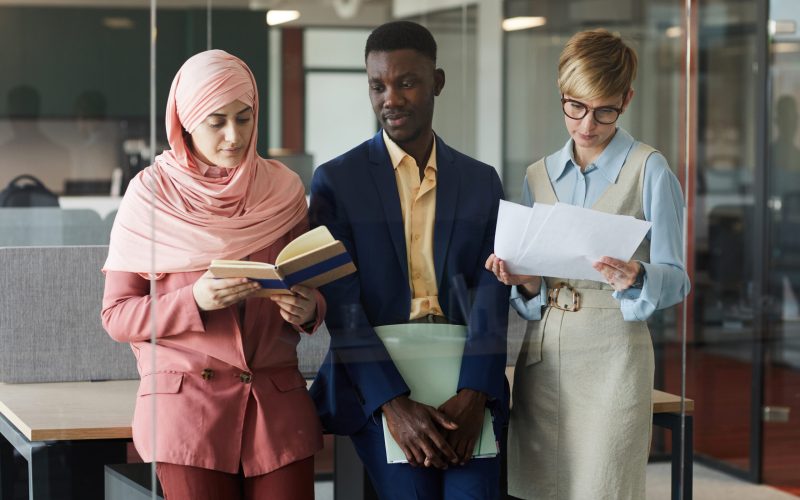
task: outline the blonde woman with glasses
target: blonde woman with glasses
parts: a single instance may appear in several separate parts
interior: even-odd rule
[[[602,256],[593,266],[605,277],[605,282],[510,274],[504,262],[492,254],[485,264],[503,284],[512,285],[511,305],[528,323],[524,343],[516,366],[508,444],[508,493],[524,499],[641,499],[645,497],[645,474],[651,431],[651,395],[654,371],[653,347],[646,321],[654,311],[680,303],[689,288],[682,255],[683,196],[678,182],[661,153],[638,141],[615,123],[631,103],[637,67],[637,54],[619,37],[603,29],[577,33],[567,43],[559,59],[558,82],[566,129],[570,137],[563,148],[528,167],[523,188],[523,204],[565,202],[609,213],[627,215],[653,222],[649,233],[629,262]]]

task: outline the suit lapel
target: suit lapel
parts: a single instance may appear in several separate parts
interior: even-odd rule
[[[441,282],[452,231],[458,196],[460,178],[450,149],[437,135],[437,169],[436,192],[436,204],[434,230],[434,265],[437,283],[441,289]]]
[[[369,170],[375,183],[378,194],[380,198],[387,225],[400,267],[403,271],[406,283],[408,283],[408,265],[405,236],[400,201],[395,174],[380,130],[370,142],[369,151],[370,166]]]

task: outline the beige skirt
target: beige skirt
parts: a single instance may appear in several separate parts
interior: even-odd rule
[[[618,304],[607,290],[578,290],[591,298],[579,311],[570,312],[548,307],[541,321],[529,322],[515,371],[508,443],[508,476],[509,494],[525,499],[576,499],[642,500],[645,496],[645,475],[652,425],[652,395],[654,363],[652,342],[646,323],[624,321]]]

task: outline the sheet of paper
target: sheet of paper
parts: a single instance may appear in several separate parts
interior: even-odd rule
[[[523,232],[524,237],[518,239],[520,243],[517,252],[518,255],[524,255],[536,239],[542,227],[546,224],[548,219],[553,211],[553,205],[538,203],[534,203],[530,215],[528,223]]]
[[[499,208],[495,239],[494,250],[495,255],[504,260],[508,260],[516,255],[521,255],[529,243],[529,238],[522,238],[523,234],[536,234],[554,206],[543,204],[535,204],[531,207],[501,200]]]
[[[651,223],[628,216],[610,214],[561,203],[551,206],[536,204],[532,209],[523,206],[507,207],[498,214],[497,232],[496,239],[504,242],[503,255],[495,249],[498,256],[507,262],[509,269],[512,273],[604,281],[602,275],[592,267],[592,263],[604,255],[628,261],[651,227]],[[510,251],[516,238],[517,246],[514,252]],[[523,210],[528,210],[527,218]]]
[[[523,205],[500,200],[494,246],[494,253],[500,258],[505,260],[517,254],[520,243],[519,233],[520,229],[527,226],[529,217],[532,213],[530,208]]]

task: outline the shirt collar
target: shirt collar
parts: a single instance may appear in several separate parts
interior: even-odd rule
[[[382,134],[383,139],[388,151],[393,168],[396,170],[404,158],[408,157],[412,164],[416,165],[416,162],[412,156],[407,153],[389,137],[387,133],[383,129]],[[436,154],[436,141],[434,136],[434,139],[432,149],[428,161],[427,167],[429,166],[435,170],[437,170]]]
[[[623,128],[617,127],[615,135],[603,151],[592,164],[611,183],[615,183],[621,169],[634,143],[633,137]],[[548,163],[547,170],[549,178],[556,180],[562,176],[570,164],[577,165],[574,156],[574,141],[570,138],[562,149],[553,155],[553,161]]]
[[[195,164],[199,171],[204,177],[213,178],[224,178],[229,176],[233,169],[216,166],[207,164],[198,158],[194,157]]]

